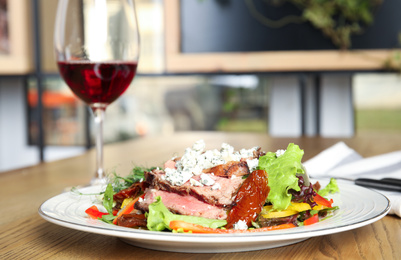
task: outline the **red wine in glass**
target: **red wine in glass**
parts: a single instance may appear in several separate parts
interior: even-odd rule
[[[110,104],[120,96],[129,86],[136,73],[137,63],[124,61],[112,62],[60,61],[59,60],[58,65],[60,73],[63,78],[72,91],[83,101],[88,104]]]
[[[54,48],[60,74],[75,95],[87,104],[92,109],[96,131],[96,176],[90,181],[91,185],[104,185],[108,180],[103,167],[103,126],[105,111],[108,106],[126,91],[135,75],[139,58],[140,43],[139,38],[139,28],[137,22],[134,0],[58,0],[58,5],[56,17],[54,36]]]

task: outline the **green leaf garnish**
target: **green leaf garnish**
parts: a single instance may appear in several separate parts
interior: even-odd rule
[[[337,180],[333,178],[331,178],[329,183],[326,186],[326,187],[318,191],[318,194],[323,197],[329,195],[327,194],[331,194],[339,192],[339,188],[337,184]]]
[[[113,189],[112,184],[109,183],[106,188],[105,193],[104,191],[103,205],[107,211],[108,213],[112,215],[113,207],[113,197],[114,193]]]
[[[99,218],[100,220],[110,224],[113,224],[113,220],[117,217],[111,214],[108,215],[103,215],[102,218]]]

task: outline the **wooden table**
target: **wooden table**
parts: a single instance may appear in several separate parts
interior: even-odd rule
[[[259,251],[224,254],[194,254],[162,252],[139,248],[126,244],[117,238],[78,231],[62,227],[43,220],[37,212],[42,202],[62,192],[65,187],[88,183],[92,176],[95,166],[94,151],[90,151],[80,156],[43,164],[23,169],[0,173],[0,259],[116,259],[211,259],[257,259],[261,258],[269,259],[401,259],[401,219],[393,216],[387,216],[375,223],[352,231],[312,238],[294,245]],[[305,151],[304,160],[308,159],[342,139],[328,139],[316,137],[288,138],[272,138],[265,134],[248,134],[205,132],[193,132],[164,136],[148,137],[122,143],[108,145],[105,150],[105,167],[110,170],[115,170],[120,174],[127,174],[132,165],[157,166],[174,155],[183,153],[184,149],[197,140],[204,139],[208,148],[219,148],[222,142],[226,142],[238,149],[260,146],[266,151],[274,151],[281,148],[286,148],[289,142],[299,144]],[[342,140],[365,157],[401,149],[401,135],[376,135],[372,134]]]

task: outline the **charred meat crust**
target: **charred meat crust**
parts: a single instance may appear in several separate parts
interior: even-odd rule
[[[216,176],[226,177],[230,177],[234,175],[240,177],[238,176],[242,176],[250,174],[248,166],[246,161],[238,161],[240,162],[234,161],[232,161],[225,164],[219,165],[205,170],[202,172],[212,174]]]

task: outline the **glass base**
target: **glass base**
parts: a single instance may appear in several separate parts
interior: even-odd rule
[[[105,177],[101,178],[94,177],[94,179],[93,177],[89,184],[89,186],[95,186],[106,185],[108,182],[108,178]]]

